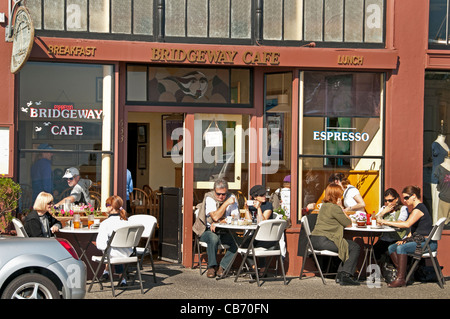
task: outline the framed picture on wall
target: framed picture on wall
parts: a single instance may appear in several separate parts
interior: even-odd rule
[[[180,114],[174,114],[172,115],[162,115],[162,157],[167,158],[174,157],[178,157],[182,156],[183,152],[183,134],[183,116]]]
[[[138,146],[138,169],[140,169],[145,170],[147,167],[147,148],[145,145],[142,145]]]
[[[137,128],[137,135],[138,143],[146,143],[147,141],[147,126],[145,125],[138,125]]]

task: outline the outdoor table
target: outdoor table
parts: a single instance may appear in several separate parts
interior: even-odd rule
[[[237,247],[236,253],[234,255],[231,261],[225,270],[221,277],[216,277],[217,280],[225,278],[228,274],[238,254],[239,248],[243,248],[243,244],[247,242],[249,243],[256,234],[256,230],[258,226],[256,224],[244,225],[233,224],[221,223],[215,223],[216,229],[223,229],[228,230],[234,241]],[[239,232],[243,232],[243,236],[242,240],[239,240],[237,234]],[[248,237],[248,242],[247,240]]]
[[[365,254],[363,263],[361,269],[364,269],[364,265],[365,265],[367,261],[367,267],[372,264],[372,258],[376,262],[375,254],[373,248],[374,243],[376,238],[378,237],[383,233],[395,232],[395,229],[388,226],[376,226],[368,225],[364,227],[354,226],[344,228],[345,231],[358,232],[360,236],[368,237],[368,244],[365,248]],[[362,272],[362,270],[358,275],[358,281]]]
[[[73,248],[78,248],[81,253],[80,260],[84,259],[87,265],[90,269],[93,275],[95,272],[92,266],[90,261],[90,257],[87,252],[91,245],[96,248],[92,243],[96,238],[99,231],[99,227],[94,227],[90,228],[86,227],[78,228],[68,227],[64,227],[59,230],[60,233],[67,234],[71,234],[73,238],[76,245],[77,246]],[[87,242],[85,246],[81,246],[85,239],[87,235]]]

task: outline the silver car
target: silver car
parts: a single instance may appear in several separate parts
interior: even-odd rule
[[[79,258],[71,244],[66,239],[44,238],[0,237],[0,295],[2,299],[57,299],[61,298],[70,299],[77,299],[84,298],[86,291],[86,266]]]

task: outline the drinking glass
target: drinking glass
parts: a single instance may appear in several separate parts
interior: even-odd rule
[[[95,215],[92,214],[88,215],[88,227],[90,230],[91,226],[92,225],[94,224],[94,216]]]
[[[74,214],[73,217],[73,224],[74,228],[81,228],[81,219],[79,214]]]

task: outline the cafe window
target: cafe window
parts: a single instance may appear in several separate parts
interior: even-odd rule
[[[113,105],[114,71],[112,65],[28,62],[20,72],[20,81],[18,114],[19,182],[23,191],[20,206],[21,211],[32,208],[35,197],[42,190],[53,194],[56,203],[71,192],[67,182],[63,177],[65,170],[72,166],[79,170],[81,178],[92,180],[90,191],[91,198],[97,206],[103,204],[107,197],[111,195],[113,155],[112,143],[113,121]],[[39,166],[40,173],[44,170],[47,174],[34,174]],[[45,158],[39,165],[34,163]],[[34,177],[40,175],[40,179]]]
[[[303,97],[300,104],[299,143],[299,207],[305,207],[311,203],[319,203],[322,199],[324,190],[328,183],[329,176],[334,173],[341,172],[347,176],[353,186],[357,187],[365,200],[367,212],[378,211],[382,183],[383,145],[383,128],[382,124],[384,75],[377,73],[338,72],[311,72],[302,72],[300,81],[303,88]]]
[[[144,65],[127,65],[127,103],[132,104],[176,105],[217,106],[230,106],[251,107],[251,72],[249,69],[229,68],[190,68],[168,67],[156,67]],[[177,58],[186,57],[187,52],[180,50],[171,50],[172,57]],[[204,59],[208,58],[208,55],[189,51],[189,58]],[[152,54],[160,54],[156,52]]]
[[[449,128],[450,118],[450,96],[448,93],[450,89],[450,72],[440,71],[426,71],[425,76],[424,109],[423,155],[423,201],[428,208],[430,212],[433,212],[433,222],[437,221],[437,214],[439,202],[438,178],[432,175],[444,160],[448,153],[449,138],[450,134]]]

